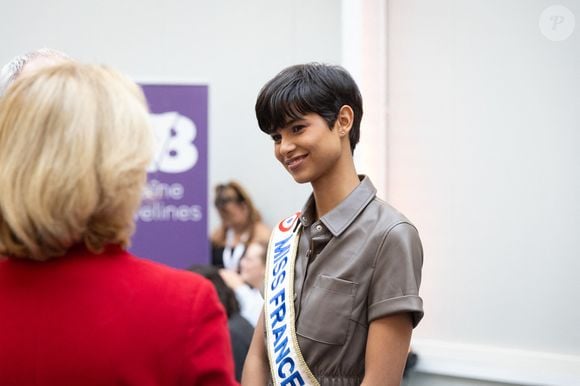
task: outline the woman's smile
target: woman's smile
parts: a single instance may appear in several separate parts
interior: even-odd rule
[[[293,172],[299,169],[302,165],[307,156],[308,155],[302,155],[300,156],[296,156],[289,159],[285,162],[287,169],[291,172]]]

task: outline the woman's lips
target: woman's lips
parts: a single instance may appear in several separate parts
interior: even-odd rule
[[[307,156],[308,155],[300,155],[302,156],[297,156],[290,159],[286,161],[286,165],[289,171],[294,171],[298,169],[302,164]]]

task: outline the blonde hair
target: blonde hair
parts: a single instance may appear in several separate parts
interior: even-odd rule
[[[8,256],[43,260],[62,255],[74,244],[83,242],[89,250],[99,253],[106,244],[115,243],[127,248],[134,226],[133,216],[139,204],[147,167],[152,154],[152,134],[143,95],[138,86],[114,70],[101,66],[72,63],[65,63],[40,70],[29,76],[18,79],[0,100],[0,253]]]

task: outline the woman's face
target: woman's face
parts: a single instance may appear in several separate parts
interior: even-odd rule
[[[274,150],[275,156],[284,166],[297,182],[302,183],[308,182],[313,183],[327,176],[340,171],[339,162],[342,152],[343,143],[340,138],[345,134],[340,134],[337,124],[331,129],[326,122],[320,115],[313,113],[305,114],[301,119],[290,122],[286,127],[279,129],[271,135],[274,142]]]
[[[239,197],[236,191],[232,188],[225,188],[220,192],[218,200],[216,200],[216,204],[221,220],[226,227],[242,227],[247,224],[248,218],[248,210],[247,205],[243,202],[239,202]]]
[[[247,248],[245,255],[240,261],[240,274],[243,280],[256,288],[262,290],[262,286],[264,281],[265,269],[264,261],[263,257],[266,253],[265,248],[263,245],[256,243],[251,243]]]

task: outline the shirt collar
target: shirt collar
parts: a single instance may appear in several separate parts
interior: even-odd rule
[[[376,194],[376,189],[368,177],[360,174],[359,178],[361,182],[345,199],[329,212],[323,216],[320,220],[335,237],[340,236],[350,225],[355,219],[374,198]],[[315,203],[313,194],[311,194],[302,211],[301,221],[303,226],[308,227],[314,222],[315,216]]]

